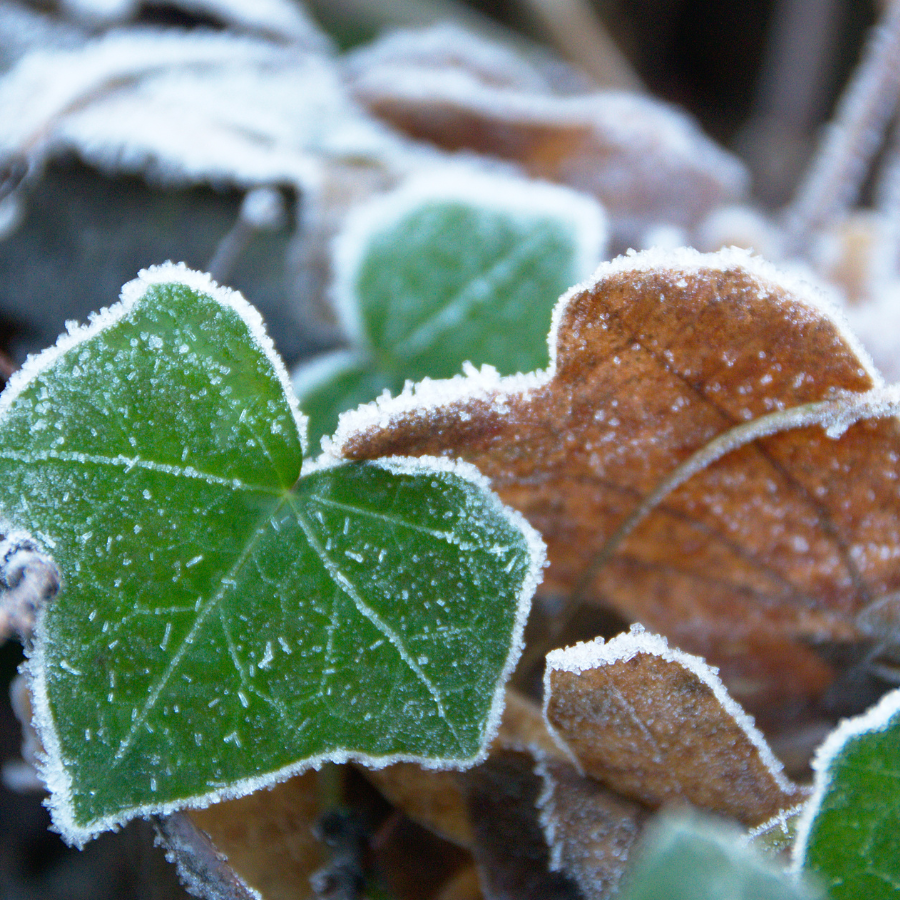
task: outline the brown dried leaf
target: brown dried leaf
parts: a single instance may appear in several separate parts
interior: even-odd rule
[[[602,900],[615,896],[633,845],[641,833],[649,812],[647,808],[615,793],[595,780],[581,776],[571,763],[543,757],[538,760],[536,771],[544,785],[539,801],[540,818],[551,853],[551,869],[563,871],[576,883],[585,900]]]
[[[549,722],[562,736],[585,772],[619,793],[653,807],[681,800],[754,827],[802,801],[804,793],[784,777],[783,771],[752,722],[728,694],[714,671],[699,658],[670,649],[665,640],[636,626],[630,634],[623,634],[607,643],[599,640],[548,653],[545,681],[545,711]]]
[[[642,95],[613,92],[558,97],[540,85],[526,85],[523,75],[506,80],[486,76],[483,68],[448,55],[442,66],[410,56],[370,55],[370,64],[352,71],[349,83],[353,95],[374,114],[411,137],[431,143],[446,151],[470,151],[514,162],[532,176],[562,183],[596,196],[608,208],[617,237],[623,241],[636,241],[652,224],[669,223],[691,227],[713,208],[742,196],[748,181],[740,163],[705,137],[685,114]]]
[[[186,813],[194,823],[209,835],[216,849],[227,857],[228,863],[247,884],[259,891],[265,900],[301,900],[312,895],[308,877],[327,862],[327,850],[313,835],[312,826],[320,814],[316,772],[308,771],[266,790]]]
[[[835,441],[819,427],[794,428],[738,447],[667,495],[595,569],[609,539],[666,477],[714,438],[766,413],[826,399],[864,394],[878,383],[853,340],[821,305],[815,291],[736,249],[707,255],[685,250],[622,257],[599,268],[595,285],[569,293],[557,308],[551,340],[552,367],[545,373],[501,379],[484,371],[446,382],[425,383],[393,400],[384,400],[344,416],[335,439],[335,451],[354,460],[394,455],[460,456],[478,466],[504,501],[524,512],[548,544],[547,587],[611,607],[719,665],[731,692],[768,727],[794,726],[818,704],[837,672],[823,653],[837,645],[858,656],[877,642],[856,621],[875,601],[900,589],[900,500],[896,477],[900,432],[894,417],[854,423]]]
[[[549,851],[537,817],[536,805],[542,784],[534,772],[535,758],[527,751],[504,750],[494,754],[483,764],[459,776],[466,789],[468,807],[475,834],[473,850],[486,900],[578,900],[578,894],[573,883],[561,873],[549,871]]]
[[[426,769],[414,763],[398,763],[381,769],[363,770],[363,774],[386,798],[414,821],[461,847],[471,847],[473,842],[472,829],[457,772]],[[491,746],[495,749],[535,746],[551,756],[559,756],[561,751],[548,730],[539,706],[514,690],[507,689],[506,703],[498,734]]]

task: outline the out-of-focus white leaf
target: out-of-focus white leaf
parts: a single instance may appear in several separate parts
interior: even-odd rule
[[[53,153],[72,150],[94,165],[114,171],[141,171],[169,184],[208,180],[243,185],[278,182],[305,185],[316,182],[319,162],[351,156],[390,166],[409,155],[408,145],[349,100],[330,57],[261,40],[225,34],[143,30],[114,31],[74,51],[36,51],[25,56],[0,82],[0,119],[6,124],[0,137],[0,155],[26,157],[34,166]]]

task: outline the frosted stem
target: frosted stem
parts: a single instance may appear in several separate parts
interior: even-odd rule
[[[785,215],[785,251],[788,255],[802,253],[808,249],[811,236],[847,208],[857,195],[889,121],[895,110],[900,89],[900,0],[892,0],[887,6],[884,18],[868,41],[862,60],[841,99],[834,119],[827,127],[821,144],[807,173]]]
[[[643,84],[631,65],[612,40],[593,7],[585,0],[519,0],[519,5],[530,11],[539,22],[543,30],[563,55],[586,71],[601,85],[607,88],[638,91],[643,90]]]
[[[641,521],[669,495],[692,477],[729,453],[757,440],[782,432],[813,425],[824,427],[829,437],[837,439],[851,425],[860,420],[895,415],[900,411],[900,384],[886,388],[875,389],[864,394],[811,403],[769,414],[736,426],[721,434],[698,450],[682,463],[653,490],[622,523],[610,537],[583,575],[573,595],[573,605],[577,608],[589,589],[597,574]]]
[[[896,278],[900,273],[900,118],[895,120],[875,190],[877,207],[882,216],[888,230],[882,257],[882,267],[879,272],[883,271],[887,278]]]

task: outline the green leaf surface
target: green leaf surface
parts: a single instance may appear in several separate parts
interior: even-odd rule
[[[843,722],[819,749],[814,764],[816,775],[814,794],[799,826],[795,855],[798,865],[819,875],[835,900],[878,900],[900,896],[900,691],[895,690],[883,698],[873,709],[861,716]]]
[[[406,379],[447,378],[459,373],[464,362],[493,366],[503,375],[546,367],[549,361],[547,338],[553,309],[560,295],[576,282],[588,276],[599,261],[605,239],[605,219],[596,202],[567,189],[521,179],[478,176],[453,170],[429,174],[358,210],[335,248],[335,299],[340,316],[371,373],[380,373],[385,379],[363,399],[372,401],[384,387],[399,391]],[[336,372],[331,393],[333,409],[327,419],[311,414],[313,434],[332,433],[339,413],[360,403],[361,378],[345,387],[347,372]],[[304,409],[308,408],[304,374],[294,378]]]
[[[499,715],[503,683],[518,653],[524,619],[541,563],[539,541],[521,518],[502,507],[473,470],[434,460],[307,467],[301,475],[303,421],[296,410],[284,370],[252,309],[239,297],[180,267],[166,266],[125,287],[121,303],[29,364],[0,400],[0,505],[8,519],[43,542],[61,570],[65,589],[41,617],[29,665],[55,824],[74,843],[136,815],[241,794],[324,760],[357,759],[379,765],[397,759],[422,759],[433,765],[463,764],[478,757]]]
[[[660,818],[649,828],[630,858],[630,868],[623,881],[619,900],[751,900],[813,900],[823,897],[819,892],[757,854],[744,844],[739,831],[723,821],[691,815],[678,816],[668,815]]]

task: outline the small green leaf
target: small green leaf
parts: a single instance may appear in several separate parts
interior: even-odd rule
[[[623,881],[620,900],[759,900],[814,900],[822,895],[811,887],[758,855],[745,845],[740,832],[724,821],[694,816],[668,816],[660,817],[645,833],[640,844],[631,854],[632,864]]]
[[[335,300],[341,319],[354,342],[363,369],[383,377],[364,399],[371,400],[386,386],[396,393],[407,379],[446,378],[458,374],[464,362],[491,365],[503,374],[531,371],[548,365],[547,337],[553,309],[561,293],[590,274],[599,261],[606,236],[604,214],[594,201],[566,188],[497,175],[488,177],[454,169],[428,174],[358,210],[339,240],[335,253]],[[334,430],[338,413],[360,403],[360,379],[346,389],[346,370],[339,370],[329,391],[329,414],[312,415],[313,440]],[[308,408],[306,389],[312,382],[301,366],[294,379],[303,407]],[[320,383],[316,397],[324,397],[325,386]]]
[[[900,892],[900,690],[894,690],[867,713],[842,723],[821,746],[814,761],[816,776],[813,796],[799,824],[795,855],[797,864],[818,874],[828,887],[831,897],[840,900],[896,898]]]
[[[41,616],[29,665],[55,824],[74,843],[140,814],[242,794],[319,762],[352,758],[379,765],[398,759],[424,760],[426,765],[460,765],[476,760],[495,727],[505,680],[518,653],[522,628],[541,562],[540,542],[521,518],[502,507],[474,470],[440,461],[387,460],[376,464],[320,464],[301,473],[303,426],[283,370],[254,310],[239,297],[180,267],[165,266],[126,286],[121,303],[28,364],[0,401],[0,506],[13,523],[30,531],[52,554],[64,578],[63,594]]]

